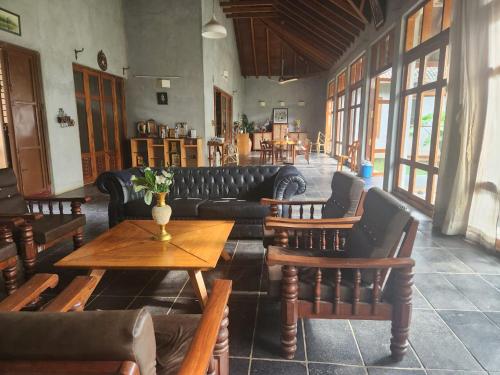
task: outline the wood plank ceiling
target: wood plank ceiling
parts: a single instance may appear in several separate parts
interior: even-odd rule
[[[384,21],[382,4],[384,0],[219,0],[226,17],[233,19],[236,35],[242,76],[262,76],[305,77],[331,68],[340,57],[345,52],[368,23],[373,22],[379,27]]]

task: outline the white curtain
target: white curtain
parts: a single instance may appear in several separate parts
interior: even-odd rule
[[[495,244],[500,235],[500,46],[500,0],[454,0],[453,20],[450,32],[450,68],[446,122],[443,143],[434,220],[434,224],[439,227],[444,234],[465,234],[467,238],[494,249]]]

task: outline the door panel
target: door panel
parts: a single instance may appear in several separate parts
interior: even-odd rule
[[[43,104],[40,98],[42,97],[40,83],[40,67],[39,58],[36,52],[8,46],[1,49],[6,53],[8,85],[11,108],[12,124],[9,124],[9,132],[14,141],[17,164],[17,175],[19,182],[19,187],[25,195],[41,194],[50,192],[47,161],[45,151],[42,114],[43,110]]]

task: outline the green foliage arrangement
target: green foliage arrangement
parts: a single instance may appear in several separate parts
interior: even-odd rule
[[[151,205],[153,194],[160,193],[170,193],[170,187],[173,183],[173,173],[169,170],[154,171],[148,167],[144,169],[144,177],[131,176],[131,180],[135,192],[139,192],[145,190],[144,200],[147,205]]]
[[[254,122],[249,122],[248,118],[246,114],[242,114],[242,117],[240,129],[242,129],[244,133],[252,133],[254,130]]]

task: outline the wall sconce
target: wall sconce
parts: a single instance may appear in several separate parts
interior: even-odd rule
[[[284,107],[286,105],[285,101],[279,101],[279,105],[282,107]]]
[[[266,106],[266,102],[263,100],[259,100],[259,104],[261,107],[265,107]]]
[[[305,101],[300,100],[299,102],[298,100],[298,106],[303,107],[305,106]]]
[[[223,73],[223,78],[226,80],[230,79],[229,78],[229,72],[228,70],[224,70]]]
[[[171,87],[169,79],[163,79],[161,78],[157,80],[157,84],[159,88],[169,88]]]
[[[60,125],[60,126],[64,128],[65,127],[74,126],[75,124],[75,122],[71,117],[66,114],[62,108],[59,108],[59,110],[57,116],[57,121]]]

